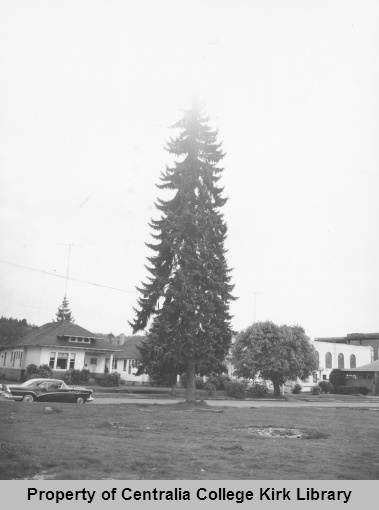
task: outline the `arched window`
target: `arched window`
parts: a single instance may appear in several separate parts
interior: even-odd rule
[[[330,352],[328,352],[327,354],[326,352],[325,359],[325,367],[328,368],[332,368],[332,356]]]
[[[315,351],[317,362],[319,368],[320,362],[319,352],[317,351]]]
[[[343,369],[344,367],[344,356],[341,352],[338,356],[338,369]]]
[[[350,368],[356,368],[356,357],[353,353],[350,357]]]

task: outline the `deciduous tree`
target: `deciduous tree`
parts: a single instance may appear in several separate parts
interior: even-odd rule
[[[258,376],[264,379],[272,381],[274,388],[274,395],[280,395],[280,386],[288,380],[304,379],[318,368],[315,350],[302,327],[298,326],[280,326],[268,321],[255,323],[238,334],[232,350],[232,361],[235,371],[235,375],[248,379],[253,379]]]

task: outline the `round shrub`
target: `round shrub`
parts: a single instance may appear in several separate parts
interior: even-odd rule
[[[225,374],[220,374],[222,375],[215,375],[209,376],[206,381],[211,383],[215,386],[217,390],[225,390],[226,388],[226,384],[230,382],[231,380],[229,376]]]
[[[37,376],[38,372],[38,368],[35,364],[31,364],[26,367],[26,373],[27,377],[33,375]]]
[[[71,369],[66,372],[66,374],[65,379],[66,383],[75,385],[82,384],[88,384],[88,383],[90,376],[90,371],[87,369],[78,370],[76,369]]]
[[[264,383],[254,382],[252,386],[248,389],[247,394],[248,392],[249,397],[256,398],[261,398],[266,396],[268,391],[268,389],[266,383]]]
[[[297,383],[293,386],[292,391],[293,394],[297,394],[301,393],[302,389],[302,386],[298,383]]]
[[[319,395],[321,390],[320,386],[318,385],[316,385],[311,388],[311,389],[312,394],[315,395]]]
[[[120,386],[120,382],[121,378],[120,374],[116,372],[112,372],[114,373],[108,373],[106,377],[105,378],[101,380],[101,386],[108,387],[116,387]]]
[[[44,378],[49,378],[51,377],[53,372],[51,368],[48,365],[44,364],[45,365],[40,365],[40,366],[38,370],[39,377]]]
[[[328,381],[320,381],[318,384],[321,393],[333,393],[334,388],[332,384]]]
[[[53,372],[51,368],[46,364],[40,365],[37,369],[36,365],[32,364],[27,366],[26,373],[26,380],[28,380],[36,378],[49,378],[51,377]]]
[[[215,394],[216,390],[216,386],[210,382],[208,381],[204,386],[205,391],[206,391],[209,396],[213,396]]]
[[[336,388],[340,386],[344,386],[346,383],[346,377],[345,373],[338,369],[333,369],[330,374],[329,377],[329,382],[334,386],[332,387]]]
[[[242,399],[245,397],[245,393],[247,385],[247,383],[238,381],[230,381],[226,386],[226,395],[229,397],[238,399]]]

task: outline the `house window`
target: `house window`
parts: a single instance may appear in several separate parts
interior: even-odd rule
[[[356,368],[356,357],[353,353],[350,357],[350,368]]]
[[[332,368],[332,356],[330,352],[328,352],[327,354],[326,352],[325,359],[325,367],[328,368]]]
[[[67,370],[68,360],[69,353],[60,353],[58,352],[57,356],[56,369]]]
[[[123,371],[126,371],[127,369],[127,360],[125,360],[127,359],[123,360]]]
[[[75,367],[75,361],[76,355],[75,353],[71,353],[70,356],[69,368],[72,369],[76,368]]]
[[[114,359],[113,357],[112,364],[112,368],[113,370],[117,370],[117,359]]]
[[[51,352],[50,357],[49,363],[49,367],[53,369],[55,368],[55,362],[56,352]]]
[[[20,367],[21,367],[22,355],[23,357],[23,351],[14,351],[13,354],[13,367],[17,368]],[[12,361],[12,358],[11,359]]]
[[[338,369],[343,369],[344,367],[344,356],[341,352],[338,356]]]
[[[75,342],[86,343],[90,343],[90,339],[89,338],[77,337],[70,337],[69,340],[69,342]]]
[[[93,365],[97,365],[97,358],[93,357],[95,358],[90,358],[90,364]]]
[[[322,376],[323,380],[327,380],[327,376],[325,374]]]
[[[136,360],[134,359],[130,359],[129,362],[129,368],[128,373],[131,374],[132,374],[132,368],[133,370],[136,366]]]

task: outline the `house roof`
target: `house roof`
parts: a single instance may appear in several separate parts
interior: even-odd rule
[[[347,335],[344,337],[335,337],[317,338],[313,339],[319,342],[342,343],[348,343],[352,341],[360,341],[379,340],[379,333],[352,333]]]
[[[342,369],[342,371],[349,372],[379,372],[379,360],[377,360],[365,365],[356,368],[344,369]]]
[[[121,359],[135,359],[139,357],[139,353],[137,348],[146,337],[144,336],[135,335],[133,336],[123,337],[124,342],[121,344],[119,343],[117,348],[122,351],[114,353],[114,358]]]
[[[23,337],[15,341],[10,341],[2,347],[28,347],[32,346],[69,347],[72,349],[99,350],[113,352],[118,351],[117,347],[111,345],[109,341],[100,338],[82,327],[67,320],[64,321],[48,323],[31,332]],[[68,337],[79,337],[92,339],[90,344],[78,344],[68,343]]]

